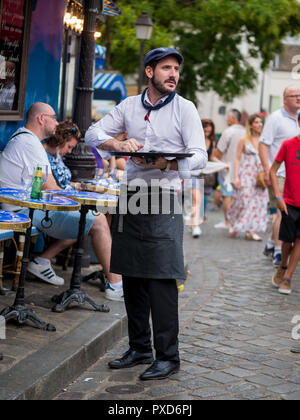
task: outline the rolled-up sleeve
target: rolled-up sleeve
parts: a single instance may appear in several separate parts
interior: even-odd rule
[[[206,167],[208,161],[208,157],[206,149],[204,132],[198,112],[194,104],[187,101],[182,113],[181,132],[184,144],[186,148],[186,152],[195,154],[192,157],[178,160],[178,171],[180,179],[187,179],[191,177],[191,170],[202,169]]]
[[[112,111],[99,121],[91,126],[87,131],[85,135],[85,142],[90,146],[95,147],[99,146],[107,141],[111,139],[115,136],[125,131],[124,115],[123,112],[124,102],[122,102],[112,110]]]

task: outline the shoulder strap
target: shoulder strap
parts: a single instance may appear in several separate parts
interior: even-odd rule
[[[13,135],[10,139],[11,140],[19,135],[24,134],[28,134],[32,135],[33,134],[27,131],[26,132],[24,131],[25,132],[20,132]]]

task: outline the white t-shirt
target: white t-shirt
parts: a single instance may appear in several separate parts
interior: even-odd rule
[[[12,139],[8,143],[0,157],[0,188],[15,188],[20,189],[22,188],[21,179],[22,169],[26,166],[31,166],[48,165],[48,174],[52,173],[46,152],[39,138],[29,130],[23,127],[17,130]],[[2,204],[3,209],[14,210],[18,208]],[[16,136],[14,136],[19,133],[23,133]]]
[[[298,121],[288,114],[288,113],[283,106],[282,108],[272,113],[267,119],[261,137],[260,142],[268,146],[269,148],[269,163],[271,167],[283,142],[296,136],[299,135],[300,130],[299,126]],[[283,162],[277,174],[280,176],[285,177],[285,166]]]

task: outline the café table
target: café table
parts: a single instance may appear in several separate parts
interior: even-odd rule
[[[0,232],[4,230],[7,230],[15,232],[24,232],[31,225],[31,221],[30,220],[26,215],[20,214],[14,214],[13,212],[5,211],[1,211],[0,209]],[[0,361],[3,360],[3,356],[1,352],[0,353]],[[0,328],[4,328],[3,327],[1,320],[0,321]],[[1,283],[0,288],[1,289],[2,289],[2,285]],[[2,274],[1,272],[0,275]]]
[[[70,283],[70,288],[62,294],[53,296],[52,301],[56,304],[53,309],[54,312],[63,312],[69,307],[71,303],[76,302],[81,305],[87,302],[97,311],[102,312],[109,312],[110,308],[106,304],[100,305],[96,304],[86,293],[81,290],[81,286],[82,276],[81,272],[84,238],[84,234],[86,223],[86,216],[89,210],[100,210],[117,207],[118,199],[116,196],[102,194],[84,191],[68,190],[61,190],[57,193],[61,196],[68,197],[77,202],[81,205],[80,212],[80,217],[77,241],[75,247],[74,263],[72,275]]]
[[[21,271],[15,300],[13,306],[5,308],[0,314],[8,321],[12,320],[16,321],[19,325],[23,325],[28,320],[37,328],[52,332],[57,330],[54,325],[46,323],[39,319],[35,312],[25,307],[25,279],[27,271],[27,267],[29,262],[29,257],[31,241],[31,234],[32,226],[31,223],[26,229],[24,249]],[[37,210],[41,210],[45,212],[45,223],[51,223],[51,219],[49,219],[48,214],[49,211],[74,211],[79,210],[80,206],[77,202],[62,196],[54,196],[50,199],[44,199],[36,200],[24,197],[24,190],[6,188],[0,188],[0,202],[3,203],[21,207],[29,208],[29,219],[33,221],[34,211]]]
[[[82,181],[81,183],[81,187],[83,191],[86,191],[99,193],[119,196],[120,194],[120,185],[118,181],[114,181],[114,180],[111,181],[107,179],[103,179],[99,181],[93,180]]]

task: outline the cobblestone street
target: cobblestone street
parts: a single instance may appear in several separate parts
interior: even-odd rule
[[[219,399],[300,399],[300,355],[290,353],[290,348],[298,342],[292,341],[293,317],[300,314],[299,298],[300,294],[299,267],[292,286],[294,290],[290,296],[282,296],[271,285],[271,280],[274,270],[270,261],[262,255],[264,244],[228,237],[227,231],[214,229],[214,224],[222,220],[222,212],[209,213],[209,222],[203,225],[203,236],[194,240],[189,233],[185,232],[185,252],[192,274],[180,295],[180,337],[181,371],[167,380],[143,382],[137,378],[145,369],[144,365],[121,371],[111,371],[107,366],[108,361],[122,354],[128,347],[126,338],[121,341],[108,353],[73,383],[60,393],[56,398],[66,400],[178,400]]]

